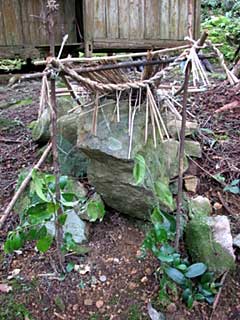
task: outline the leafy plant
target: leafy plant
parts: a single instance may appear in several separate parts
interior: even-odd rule
[[[221,43],[222,45],[220,49],[226,59],[231,61],[233,60],[237,45],[240,39],[240,22],[238,17],[234,17],[221,15],[219,16],[213,16],[207,19],[202,24],[202,28],[208,30],[210,40],[214,43]]]
[[[61,176],[59,181],[60,191],[60,200],[56,201],[56,180],[54,175],[41,173],[35,170],[32,175],[32,181],[30,191],[30,203],[26,208],[23,213],[20,214],[21,222],[19,226],[15,230],[8,233],[7,239],[4,245],[4,249],[6,253],[11,253],[15,250],[19,249],[24,246],[27,241],[35,241],[36,247],[40,252],[45,253],[51,246],[53,242],[53,236],[48,231],[45,224],[49,221],[53,221],[62,226],[64,225],[67,217],[67,211],[70,209],[74,209],[75,206],[84,206],[85,198],[79,198],[73,193],[68,192],[67,188],[68,182],[68,176]],[[62,246],[62,250],[73,251],[83,253],[84,249],[76,244],[71,234],[66,234]],[[96,202],[91,210],[87,210],[92,221],[98,219],[102,220],[105,212],[103,207]],[[59,208],[63,209],[61,215],[56,215]]]

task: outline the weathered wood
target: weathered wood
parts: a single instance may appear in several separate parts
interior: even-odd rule
[[[72,0],[59,0],[60,7],[57,16],[57,21],[55,29],[56,45],[60,44],[63,36],[67,33],[69,34],[68,44],[77,43],[77,35],[79,32],[76,26],[76,18],[84,21],[77,21],[78,26],[85,26],[79,31],[83,34],[85,51],[87,55],[91,55],[93,48],[97,50],[102,49],[108,49],[112,50],[116,49],[131,50],[156,48],[174,46],[180,43],[188,33],[187,30],[189,9],[188,5],[189,1],[193,2],[193,13],[191,17],[193,29],[193,35],[197,38],[199,34],[200,22],[200,0],[85,0],[80,1]],[[22,56],[23,47],[33,48],[48,45],[47,33],[41,21],[46,17],[45,2],[42,0],[0,0],[0,46],[12,49],[13,45],[19,52]],[[76,17],[76,12],[83,12],[83,18],[78,13]],[[0,57],[3,53],[0,49]],[[79,42],[79,46],[84,45]],[[84,7],[79,9],[80,5]]]
[[[84,38],[85,56],[87,57],[91,57],[93,50],[93,33],[94,13],[94,5],[93,1],[90,1],[87,0],[83,1],[83,6],[84,12],[83,16],[84,24]]]

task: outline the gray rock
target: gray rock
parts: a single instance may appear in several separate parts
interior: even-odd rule
[[[190,215],[195,216],[193,215],[204,216],[209,216],[212,212],[212,207],[210,202],[208,198],[206,197],[201,196],[197,196],[189,200],[189,209]]]
[[[176,138],[179,139],[181,127],[181,120],[175,119],[174,119],[167,122],[167,127],[170,134],[172,138]],[[195,122],[193,122],[187,121],[186,124],[185,136],[189,136],[196,132],[199,127],[197,123]]]
[[[66,212],[67,216],[63,229],[64,234],[69,233],[72,235],[73,239],[76,243],[82,243],[82,242],[87,240],[86,223],[79,218],[79,217],[74,210],[69,210]],[[50,221],[45,224],[48,231],[52,236],[55,236],[55,225],[53,221]]]

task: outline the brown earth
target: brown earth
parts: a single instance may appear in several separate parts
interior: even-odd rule
[[[109,211],[102,223],[97,223],[91,226],[89,246],[91,250],[87,255],[81,256],[67,255],[67,262],[73,262],[83,268],[82,274],[73,271],[67,274],[65,278],[54,275],[57,268],[56,263],[56,252],[54,247],[45,255],[38,254],[31,245],[27,246],[20,255],[14,254],[6,257],[1,250],[0,257],[0,283],[6,283],[14,289],[8,293],[0,293],[0,319],[30,319],[27,310],[34,319],[44,320],[51,319],[74,319],[89,320],[126,319],[133,320],[150,319],[147,315],[147,304],[149,300],[155,301],[156,306],[158,287],[158,276],[155,272],[159,265],[155,258],[149,255],[144,259],[140,258],[140,249],[146,230],[150,227],[147,223],[130,219],[116,212]],[[240,176],[240,114],[235,111],[214,116],[214,110],[231,101],[239,91],[239,87],[231,87],[223,84],[206,93],[196,95],[191,97],[193,103],[189,104],[190,111],[196,116],[202,127],[212,130],[214,135],[207,131],[203,131],[196,138],[201,142],[203,149],[203,158],[197,163],[212,175],[220,173],[225,177],[226,184]],[[33,101],[23,106],[15,105],[9,108],[0,110],[0,117],[19,121],[19,125],[6,129],[2,129],[0,133],[0,189],[1,209],[3,210],[11,199],[19,172],[22,168],[31,166],[37,159],[37,146],[32,142],[30,132],[27,125],[37,117],[40,86],[39,82],[23,83],[12,89],[4,87],[0,88],[0,103],[31,98]],[[239,196],[224,192],[222,186],[196,165],[192,162],[191,169],[200,179],[200,185],[198,193],[207,195],[213,204],[217,202],[222,205],[221,213],[229,216],[234,234],[240,233],[240,207]],[[227,276],[218,305],[212,320],[235,320],[240,319],[240,274],[239,253],[237,253],[237,265],[236,270]],[[205,320],[209,319],[212,311],[210,306],[198,303],[191,312],[179,301],[175,301],[176,312],[167,314],[167,319],[172,320]],[[11,213],[4,227],[0,232],[0,240],[2,244],[8,232],[17,224],[18,219],[15,213]],[[13,279],[6,280],[14,269],[20,269],[20,273]]]

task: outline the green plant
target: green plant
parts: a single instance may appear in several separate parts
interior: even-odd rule
[[[194,301],[205,301],[212,304],[218,286],[213,280],[213,274],[207,273],[207,266],[203,263],[199,262],[199,263],[190,264],[187,258],[182,258],[181,254],[176,252],[173,246],[171,245],[175,237],[176,231],[176,222],[174,217],[166,212],[162,212],[159,207],[155,207],[152,212],[151,216],[152,228],[146,235],[142,247],[143,256],[148,249],[161,263],[161,270],[159,298],[167,303],[169,298],[168,291],[169,287],[176,295],[176,286],[170,282],[171,280],[177,284],[182,290],[182,298],[189,308],[192,308]],[[135,166],[133,172],[134,177],[137,183],[143,183],[146,171],[144,167],[146,165],[142,156],[136,157]],[[159,199],[164,199],[170,206],[173,200],[168,188],[159,188],[157,194]],[[156,188],[156,182],[153,187]]]
[[[54,175],[42,173],[34,170],[32,174],[32,180],[29,195],[30,199],[30,203],[20,215],[20,225],[15,230],[8,233],[7,239],[4,245],[4,249],[6,253],[11,253],[15,250],[20,249],[28,241],[35,241],[38,250],[43,253],[47,251],[51,246],[53,242],[53,236],[48,231],[45,224],[52,219],[55,223],[64,226],[67,216],[67,211],[70,209],[74,209],[74,207],[84,205],[86,198],[79,198],[73,193],[67,192],[68,180],[68,176],[61,176],[59,181],[60,191],[60,200],[56,201],[56,180]],[[83,253],[85,249],[82,247],[78,247],[74,241],[71,234],[65,234],[65,235],[62,245],[62,251],[73,251]],[[102,220],[105,212],[104,208],[98,209],[98,203],[96,200],[95,207],[99,210],[86,210],[92,222],[98,219]],[[63,209],[61,215],[56,215],[59,208]],[[19,179],[23,179],[21,175]]]
[[[240,194],[240,179],[236,179],[234,180],[228,185],[224,188],[224,191],[226,191],[230,192],[234,194]]]
[[[202,29],[208,29],[209,35],[210,40],[214,43],[221,43],[220,51],[221,51],[226,59],[231,61],[233,60],[237,45],[240,39],[240,22],[238,17],[234,17],[221,15],[219,16],[213,16],[205,20],[202,24]]]

